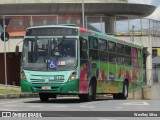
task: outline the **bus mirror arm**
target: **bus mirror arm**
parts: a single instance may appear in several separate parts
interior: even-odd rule
[[[19,46],[17,44],[15,50],[15,55],[18,55],[19,51]]]
[[[22,41],[23,43],[23,40],[18,43],[17,44],[15,50],[15,55],[18,55],[19,51],[19,45]]]

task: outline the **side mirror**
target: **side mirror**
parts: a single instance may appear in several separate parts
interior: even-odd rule
[[[16,46],[15,53],[17,56],[19,52],[19,46]]]

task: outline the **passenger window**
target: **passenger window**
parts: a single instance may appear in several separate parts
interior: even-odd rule
[[[114,53],[109,53],[109,62],[114,63],[116,63],[116,54]]]
[[[136,48],[132,48],[132,58],[137,58],[138,57],[138,53]]]
[[[80,55],[81,59],[88,59],[88,41],[86,39],[82,38],[80,38]]]
[[[131,56],[131,47],[129,46],[125,46],[125,55],[130,56]]]
[[[116,43],[112,42],[109,42],[108,45],[108,51],[111,52],[116,52]]]
[[[142,50],[140,49],[138,49],[138,58],[142,58]]]
[[[100,39],[99,42],[99,50],[103,51],[107,51],[107,41],[105,40]]]
[[[100,51],[100,60],[104,61],[108,61],[108,52],[104,51]]]
[[[89,48],[92,49],[98,49],[98,39],[95,37],[90,36],[89,39]]]
[[[117,47],[117,53],[122,54],[124,54],[124,45],[123,44],[119,44],[118,42]]]
[[[89,36],[89,59],[92,60],[98,60],[99,59],[98,52],[98,39],[95,37]]]

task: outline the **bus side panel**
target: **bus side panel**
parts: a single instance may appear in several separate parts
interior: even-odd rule
[[[143,66],[142,68],[143,64],[142,57],[139,56],[141,55],[137,55],[141,53],[139,53],[134,49],[132,49],[132,65],[131,69],[132,73],[132,76],[129,87],[129,92],[134,91],[140,90],[141,87],[143,82]]]
[[[90,62],[86,62],[82,64],[80,68],[80,73],[79,88],[79,92],[80,94],[84,94],[88,93],[88,88],[89,84],[88,83],[88,79],[89,79],[91,75],[90,70]]]
[[[117,87],[119,88],[119,92],[122,92],[123,88],[123,81],[124,81],[126,77],[130,80],[131,76],[130,71],[129,73],[130,68],[125,66],[126,65],[123,65],[117,64],[117,73],[116,71],[117,75],[117,81],[115,82],[119,82],[118,86]]]
[[[108,72],[109,74],[108,69],[108,62],[101,61],[100,63],[99,61],[99,69],[100,67],[99,73],[99,77],[97,85],[97,93],[105,93],[109,90],[107,90],[108,86],[107,88],[108,82],[108,74],[109,76]]]
[[[79,92],[80,94],[84,94],[88,93],[89,83],[90,81],[92,76],[95,76],[98,81],[99,75],[99,62],[97,61],[89,61],[85,63],[84,63],[81,65],[80,74],[79,88]]]

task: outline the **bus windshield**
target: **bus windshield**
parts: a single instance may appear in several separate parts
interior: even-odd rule
[[[77,40],[76,38],[40,38],[37,37],[33,38],[27,38],[24,40],[24,44],[22,56],[22,68],[25,69],[31,70],[46,71],[57,71],[68,70],[72,70],[76,68],[77,66],[77,46],[76,48]]]

